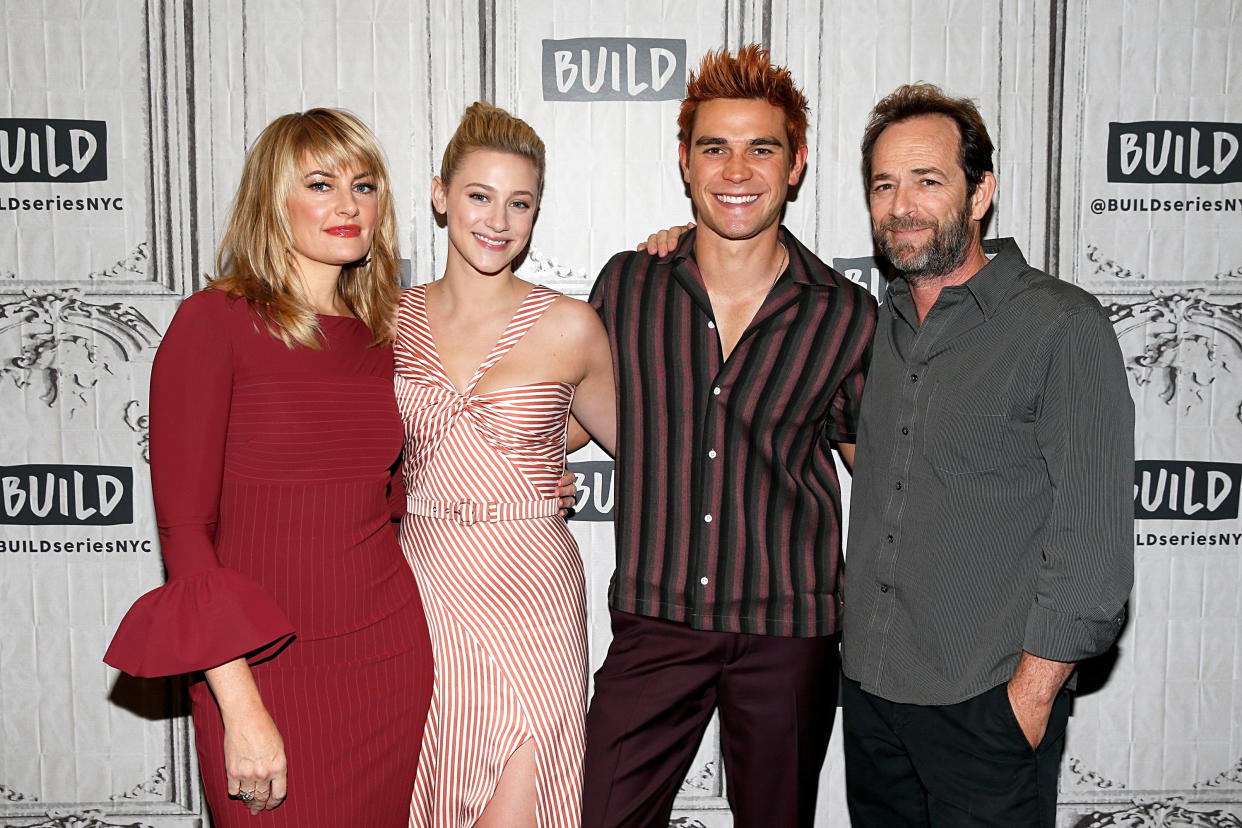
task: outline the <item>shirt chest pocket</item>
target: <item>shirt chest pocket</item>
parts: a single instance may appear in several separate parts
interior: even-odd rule
[[[928,410],[925,447],[928,460],[938,472],[949,475],[966,475],[986,473],[1007,467],[1018,460],[1021,454],[1018,437],[1012,428],[1007,414],[988,410],[983,405],[973,404],[971,400],[955,398],[954,389],[938,384]]]

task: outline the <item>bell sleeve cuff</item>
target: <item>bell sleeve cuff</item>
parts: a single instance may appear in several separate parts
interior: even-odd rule
[[[294,634],[294,627],[263,586],[234,569],[214,568],[174,580],[139,597],[123,619],[103,659],[108,664],[136,677],[169,676],[212,668],[244,656],[252,663],[274,655]]]

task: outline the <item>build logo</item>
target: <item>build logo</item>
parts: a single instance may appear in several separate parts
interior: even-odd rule
[[[97,526],[133,523],[133,468],[89,465],[22,465],[18,466],[0,466],[0,524]]]
[[[545,101],[646,101],[679,100],[684,97],[686,85],[686,41],[680,39],[622,38],[576,38],[563,40],[542,40],[543,95]]]
[[[1231,123],[1177,121],[1144,121],[1109,124],[1107,163],[1107,181],[1117,183],[1178,183],[1225,184],[1242,182],[1242,124]]]
[[[1209,521],[1237,518],[1239,513],[1239,496],[1242,491],[1242,464],[1161,460],[1140,460],[1135,462],[1134,502],[1136,519],[1197,520]]]
[[[75,183],[107,180],[107,129],[104,121],[45,119],[0,119],[0,182],[42,182]]]
[[[613,513],[615,486],[615,468],[613,460],[576,462],[572,466],[578,488],[574,519],[578,521],[596,522],[613,520]]]
[[[887,291],[888,281],[885,275],[888,262],[869,256],[853,258],[834,258],[831,263],[834,268],[852,281],[861,285],[880,303],[884,301]]]

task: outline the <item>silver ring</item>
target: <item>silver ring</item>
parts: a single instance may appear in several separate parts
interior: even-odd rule
[[[240,791],[238,796],[241,801],[245,802],[249,802],[253,800],[256,793],[252,790],[250,791]]]

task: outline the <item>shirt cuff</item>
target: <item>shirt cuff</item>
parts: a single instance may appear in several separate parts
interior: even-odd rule
[[[1116,639],[1125,617],[1124,608],[1111,618],[1086,618],[1066,614],[1036,604],[1028,614],[1023,645],[1025,651],[1041,658],[1064,662],[1078,662],[1098,655],[1106,651]]]

